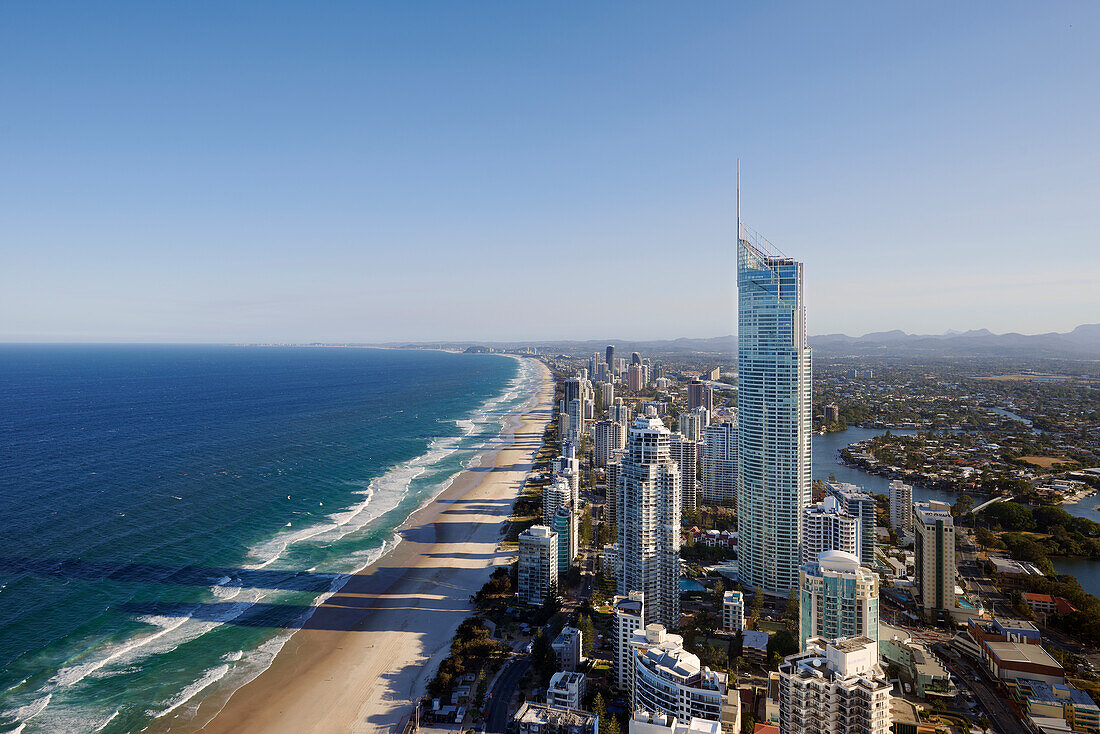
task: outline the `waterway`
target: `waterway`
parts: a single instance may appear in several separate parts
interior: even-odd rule
[[[854,484],[874,494],[888,494],[889,479],[865,472],[857,468],[840,463],[838,451],[851,444],[884,434],[886,430],[857,428],[853,427],[843,431],[821,435],[815,434],[812,438],[813,465],[812,474],[814,479],[829,480],[831,474],[838,481]],[[1058,573],[1073,575],[1087,592],[1100,597],[1100,560],[1080,558],[1050,558]],[[1061,506],[1070,514],[1100,522],[1100,493],[1095,493],[1076,503]],[[956,493],[913,486],[914,501],[936,500],[953,504],[957,498]],[[914,430],[891,430],[891,434],[914,435]]]
[[[812,435],[812,451],[813,457],[812,478],[827,481],[833,475],[837,481],[854,484],[873,494],[888,494],[890,479],[865,472],[857,468],[841,463],[838,452],[851,444],[884,434],[887,430],[852,427],[843,431]],[[914,486],[913,495],[915,501],[936,500],[953,504],[958,496],[954,493]],[[900,429],[893,429],[889,432],[894,435],[916,435],[916,430]]]

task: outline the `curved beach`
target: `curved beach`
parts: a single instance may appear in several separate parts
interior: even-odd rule
[[[436,499],[410,516],[399,532],[402,542],[370,566],[352,577],[340,591],[328,598],[283,647],[265,671],[225,699],[225,691],[210,690],[193,715],[173,715],[152,724],[149,732],[230,732],[234,734],[368,732],[390,731],[409,712],[413,699],[420,694],[438,659],[448,650],[456,628],[470,612],[469,597],[483,585],[492,569],[510,558],[498,549],[503,524],[536,456],[551,412],[554,385],[548,369],[540,363],[534,401],[508,417],[497,446],[483,454],[479,466],[462,472]]]

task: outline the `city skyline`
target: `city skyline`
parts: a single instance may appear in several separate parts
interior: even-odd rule
[[[179,8],[100,4],[86,7],[8,6],[0,24],[6,110],[0,172],[0,308],[2,341],[326,342],[707,337],[733,333],[736,159],[744,161],[743,219],[806,263],[816,334],[899,330],[923,334],[976,328],[1041,334],[1100,320],[1091,291],[1100,276],[1096,168],[1100,163],[1091,128],[1100,104],[1092,90],[1100,9],[1087,4],[1011,4],[751,8],[711,4],[689,8],[581,6],[411,9],[333,5],[321,13],[292,6]],[[593,315],[581,280],[562,279],[544,263],[557,252],[574,252],[592,273],[606,272],[600,291],[615,307]],[[678,285],[677,309],[649,294]]]

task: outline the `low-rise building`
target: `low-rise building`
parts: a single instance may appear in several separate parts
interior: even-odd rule
[[[1049,683],[1065,683],[1064,669],[1041,645],[1018,642],[981,641],[983,663],[994,677],[1006,683],[1022,678],[1037,680]]]
[[[679,722],[676,718],[659,713],[652,713],[645,711],[635,711],[630,721],[628,730],[629,734],[719,734],[722,730],[719,722],[696,718],[692,718],[687,723]]]
[[[742,633],[742,655],[750,664],[765,665],[767,658],[767,649],[769,638],[767,632],[751,630],[747,630]]]
[[[931,696],[952,697],[956,695],[957,691],[950,674],[938,658],[921,643],[910,638],[901,630],[883,625],[884,632],[880,634],[879,647],[881,659],[887,663],[896,664],[901,670],[902,680],[913,685],[914,692],[922,699]],[[881,637],[885,633],[889,633],[889,637]]]
[[[561,671],[552,675],[547,691],[546,698],[548,704],[562,708],[571,709],[579,709],[586,693],[586,678],[581,672]]]
[[[723,596],[722,615],[722,630],[729,632],[740,633],[744,631],[745,624],[744,619],[744,600],[743,593],[739,591],[726,591]]]
[[[517,734],[599,734],[599,720],[596,714],[575,709],[566,709],[545,704],[525,702],[512,718],[513,731]]]
[[[1076,688],[1068,684],[1053,684],[1043,681],[1024,678],[1018,678],[1012,688],[1013,697],[1028,716],[1034,719],[1045,718],[1063,719],[1072,731],[1083,732],[1100,732],[1100,709],[1087,692]]]

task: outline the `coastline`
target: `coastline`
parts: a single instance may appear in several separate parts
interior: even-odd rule
[[[411,515],[398,530],[401,542],[349,579],[342,588],[319,605],[311,618],[291,636],[263,673],[231,693],[213,686],[189,713],[173,713],[148,725],[146,732],[387,732],[405,716],[433,670],[432,661],[447,650],[458,624],[469,615],[469,596],[477,591],[493,568],[509,560],[498,548],[503,524],[534,460],[551,413],[553,382],[546,366],[536,363],[540,372],[532,406],[509,415],[498,444],[482,453],[476,465],[462,471],[445,491]]]

